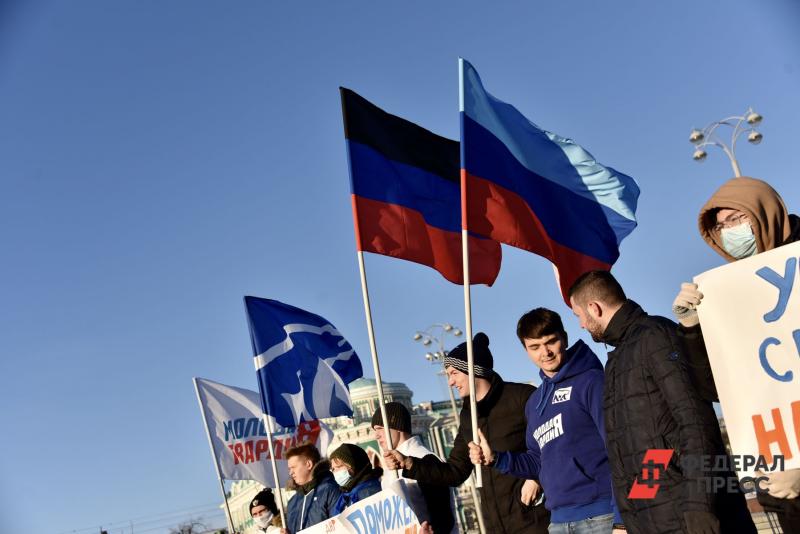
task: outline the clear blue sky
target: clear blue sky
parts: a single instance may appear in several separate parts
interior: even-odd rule
[[[722,261],[700,240],[694,223],[700,205],[732,172],[722,153],[714,150],[703,165],[692,162],[689,129],[753,107],[764,115],[762,146],[740,145],[742,172],[773,182],[794,212],[800,210],[800,182],[796,168],[800,120],[800,6],[790,0],[745,1],[399,2],[155,1],[1,1],[0,8],[0,385],[4,431],[0,446],[0,532],[55,533],[218,502],[219,492],[190,379],[199,376],[243,387],[256,387],[242,301],[245,293],[282,300],[326,316],[350,339],[371,374],[355,254],[338,86],[349,86],[377,104],[445,136],[457,138],[457,56],[471,60],[491,93],[515,105],[539,125],[579,141],[600,160],[636,178],[642,188],[638,228],[625,242],[615,271],[630,295],[652,312],[667,314],[678,283]],[[463,327],[462,292],[428,268],[379,256],[366,257],[384,378],[409,384],[417,401],[447,397],[411,334],[432,323],[448,321]],[[496,286],[473,290],[475,327],[490,334],[497,369],[507,380],[529,380],[536,376],[514,336],[515,320],[526,310],[543,304],[565,314],[567,329],[584,338],[558,294],[549,263],[535,256],[504,247],[504,265]]]

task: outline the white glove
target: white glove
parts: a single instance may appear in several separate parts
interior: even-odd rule
[[[698,289],[697,284],[691,283],[683,283],[680,290],[673,303],[672,311],[675,316],[682,325],[686,327],[691,327],[699,324],[699,319],[696,308],[701,302],[703,298],[703,294]]]
[[[800,469],[790,469],[792,470],[777,471],[766,474],[761,473],[760,476],[767,476],[768,480],[764,484],[768,489],[770,495],[776,498],[783,499],[796,499],[800,494]]]

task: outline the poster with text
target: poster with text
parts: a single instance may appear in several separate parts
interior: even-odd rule
[[[404,481],[397,480],[387,485],[386,489],[359,502],[345,509],[341,514],[304,530],[297,534],[418,534],[420,525],[414,513],[408,505],[406,497],[407,492]]]
[[[779,454],[783,456],[786,470],[800,467],[800,242],[731,263],[698,275],[695,280],[704,296],[697,309],[728,433],[740,476],[752,476],[757,466],[743,466],[745,457],[762,458],[772,469]]]

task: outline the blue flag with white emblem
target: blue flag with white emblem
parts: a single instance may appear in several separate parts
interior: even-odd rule
[[[275,300],[246,296],[244,300],[255,361],[263,411],[274,417],[279,425],[286,427],[295,426],[304,421],[340,416],[352,416],[352,408],[347,384],[363,376],[361,362],[349,343],[330,322],[322,317]]]

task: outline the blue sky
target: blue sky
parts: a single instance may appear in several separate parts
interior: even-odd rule
[[[679,283],[722,262],[701,240],[694,224],[700,205],[732,172],[722,152],[712,151],[704,164],[692,162],[689,129],[753,107],[765,116],[761,146],[739,145],[742,173],[767,179],[781,192],[792,211],[800,210],[800,183],[794,170],[800,121],[800,6],[791,0],[638,2],[372,2],[36,1],[0,1],[0,277],[0,391],[5,429],[0,447],[0,532],[56,533],[218,502],[219,493],[190,378],[196,376],[256,389],[242,299],[245,294],[276,298],[325,316],[349,338],[369,370],[369,352],[355,254],[338,86],[348,86],[383,108],[451,138],[458,138],[457,56],[471,60],[491,94],[513,104],[540,126],[575,139],[602,161],[636,178],[642,189],[638,228],[625,242],[615,271],[630,295],[653,313],[667,314]],[[368,254],[367,268],[384,379],[408,383],[417,401],[446,398],[446,391],[410,336],[431,323],[448,321],[464,327],[462,291],[428,268]],[[560,299],[547,261],[505,246],[503,268],[495,287],[473,289],[474,328],[488,332],[498,371],[508,380],[530,380],[535,374],[514,336],[516,318],[531,307],[546,306],[561,312],[573,337],[585,337]]]

